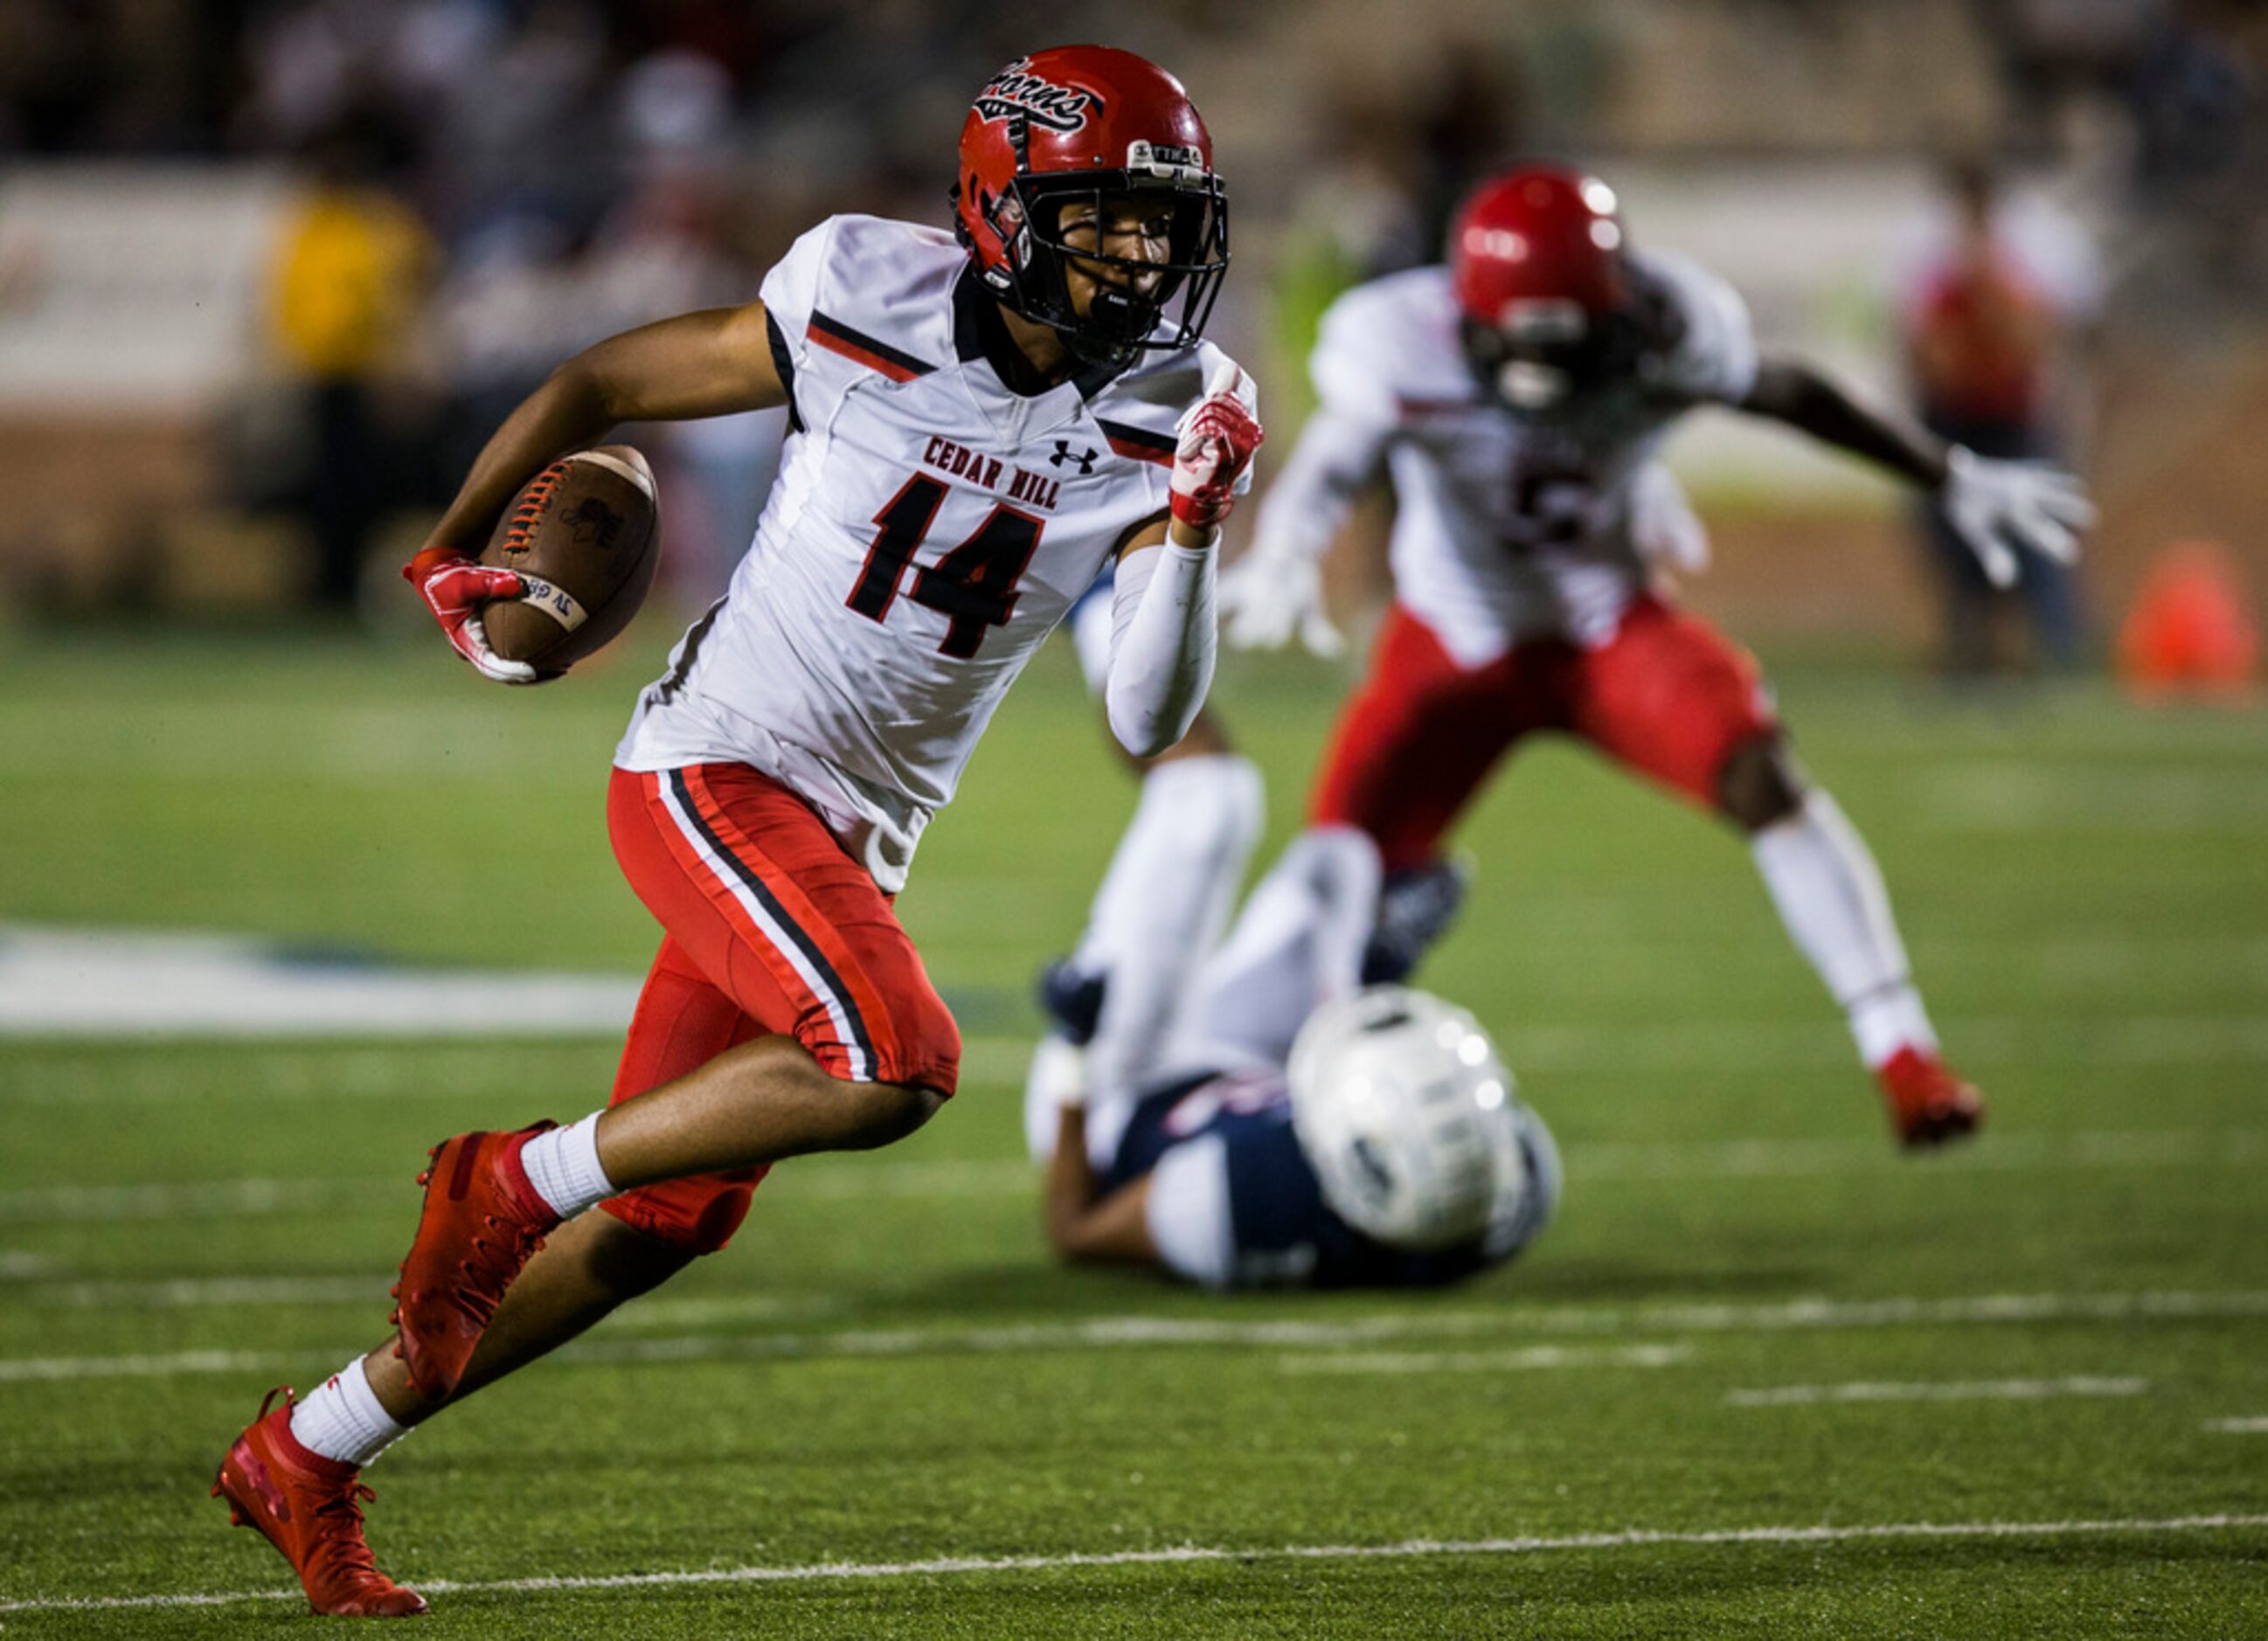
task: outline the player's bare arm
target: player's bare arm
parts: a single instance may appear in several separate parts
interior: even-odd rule
[[[1753,387],[1737,408],[1748,413],[1777,421],[1870,461],[1927,490],[1940,488],[1947,479],[1948,444],[1916,426],[1867,407],[1807,361],[1768,357],[1759,363]]]
[[[1145,1213],[1149,1181],[1146,1175],[1106,1193],[1100,1189],[1088,1157],[1084,1107],[1069,1103],[1062,1108],[1045,1200],[1045,1227],[1051,1247],[1064,1262],[1112,1262],[1157,1263],[1160,1255],[1147,1228]]]
[[[622,422],[693,419],[777,407],[788,400],[770,347],[765,310],[759,301],[743,306],[701,311],[660,320],[602,341],[566,360],[508,416],[487,443],[427,543],[470,556],[516,489],[551,459],[594,442]]]
[[[1759,364],[1753,386],[1737,408],[1782,423],[1873,462],[1927,492],[1942,496],[1948,516],[1995,585],[2012,586],[2020,573],[2015,549],[2023,548],[2067,563],[2078,556],[2080,534],[2093,523],[2094,509],[2075,478],[2050,466],[1986,459],[1863,404],[1822,372],[1800,360],[1769,359]]]
[[[789,396],[771,353],[766,310],[759,303],[696,312],[650,324],[600,342],[565,361],[509,416],[490,438],[426,543],[404,570],[458,651],[484,676],[511,684],[535,681],[534,668],[495,656],[478,622],[479,607],[490,600],[519,596],[524,588],[513,571],[475,564],[482,542],[515,492],[547,463],[568,452],[586,447],[622,422],[691,419],[776,407]]]

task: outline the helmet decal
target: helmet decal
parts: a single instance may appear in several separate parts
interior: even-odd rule
[[[1012,310],[1057,330],[1083,362],[1122,370],[1146,350],[1189,349],[1201,337],[1228,261],[1226,198],[1203,121],[1179,82],[1146,59],[1110,47],[1057,47],[1020,56],[992,77],[977,95],[963,124],[954,199],[955,230],[986,288]],[[1130,205],[1150,220],[1164,220],[1152,245],[1121,250],[1103,242],[1099,228],[1109,210]],[[1098,281],[1101,287],[1073,298],[1073,277]]]
[[[987,121],[1021,117],[1059,134],[1076,132],[1086,127],[1090,107],[1099,110],[1101,100],[1093,92],[1057,83],[1032,71],[1032,59],[1026,55],[1006,65],[985,85],[974,102],[975,111]]]
[[[1191,182],[1202,182],[1207,173],[1204,152],[1191,146],[1158,143],[1138,139],[1129,143],[1125,169],[1157,177]]]

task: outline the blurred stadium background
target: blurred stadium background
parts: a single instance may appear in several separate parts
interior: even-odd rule
[[[399,559],[502,410],[565,352],[641,319],[745,296],[795,232],[825,212],[859,209],[942,224],[950,141],[972,86],[1035,38],[1110,38],[1177,67],[1211,120],[1233,193],[1237,264],[1217,328],[1270,388],[1275,453],[1292,445],[1314,315],[1345,283],[1434,256],[1447,210],[1476,173],[1521,156],[1594,162],[1622,189],[1635,233],[1717,265],[1749,297],[1766,341],[1811,347],[1890,401],[1911,399],[1902,323],[1948,234],[1947,166],[1979,161],[2002,176],[2001,224],[2054,328],[2049,423],[2105,510],[2084,579],[2094,631],[2109,632],[2161,548],[2198,539],[2233,549],[2255,591],[2268,584],[2268,468],[2251,458],[2268,405],[2268,147],[2261,108],[2268,18],[2234,0],[1922,0],[1891,7],[1810,0],[1622,0],[1615,5],[1448,0],[1381,13],[1363,3],[1024,6],[563,0],[410,0],[389,5],[213,0],[12,0],[0,24],[0,604],[29,618],[296,607],[309,592],[342,605]],[[1676,453],[1719,534],[1719,566],[1692,596],[1742,632],[1874,638],[1920,654],[1936,622],[1929,579],[1900,499],[1849,466],[1729,423],[1697,428]],[[705,600],[745,542],[777,431],[759,424],[652,435],[667,475],[678,605]],[[407,608],[387,585],[371,616]]]
[[[1874,842],[1950,1049],[1995,1100],[1978,1145],[1922,1163],[1893,1154],[1846,1041],[1729,841],[1570,752],[1539,748],[1473,814],[1474,900],[1426,979],[1486,1019],[1568,1154],[1569,1208],[1530,1258],[1451,1296],[1211,1298],[1049,1267],[1017,1130],[1034,966],[1068,943],[1131,801],[1064,654],[1042,656],[930,837],[902,909],[970,1040],[955,1109],[892,1153],[783,1167],[733,1251],[383,1460],[372,1537],[394,1571],[465,1580],[432,1622],[471,1634],[2268,1634],[2268,1211],[2258,1187],[2268,980],[2268,739],[2256,703],[2137,703],[2105,675],[2115,635],[2169,548],[2205,542],[2252,628],[2268,581],[2268,8],[2162,0],[1462,0],[1040,6],[796,0],[0,0],[0,1624],[31,1634],[234,1634],[284,1570],[203,1496],[220,1446],[269,1383],[309,1383],[377,1332],[422,1146],[473,1123],[582,1111],[604,1085],[653,930],[608,857],[600,776],[636,687],[739,555],[780,432],[763,420],[631,431],[662,472],[668,587],[619,650],[542,691],[492,689],[452,659],[394,574],[497,417],[565,352],[647,317],[745,297],[796,232],[858,209],[941,223],[958,121],[986,75],[1035,45],[1091,37],[1142,50],[1182,74],[1211,122],[1233,195],[1235,261],[1215,331],[1259,372],[1277,460],[1301,415],[1306,338],[1336,290],[1433,254],[1448,206],[1475,173],[1524,155],[1589,161],[1620,188],[1634,237],[1713,262],[1748,295],[1764,339],[1815,350],[1887,402],[1914,403],[1913,315],[1953,233],[1952,172],[1986,164],[2043,317],[2043,425],[2104,510],[2080,578],[2090,630],[2071,678],[1969,695],[1940,689],[1940,617],[1916,520],[1891,486],[1788,438],[1704,416],[1672,445],[1717,547],[1688,596],[1764,652],[1805,752]],[[1287,831],[1351,666],[1234,657],[1218,693]],[[1330,1562],[1278,1547],[1539,1537],[1535,1556]],[[1380,590],[1361,538],[1333,563],[1344,610]],[[646,1573],[661,1584],[528,1593],[512,1579]],[[968,1556],[1042,1556],[1024,1572],[939,1571]],[[1088,1564],[1196,1544],[1219,1560]]]

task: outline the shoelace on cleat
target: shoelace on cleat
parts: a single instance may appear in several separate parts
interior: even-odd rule
[[[485,1328],[499,1305],[506,1285],[543,1245],[546,1237],[519,1220],[508,1222],[494,1214],[482,1216],[482,1223],[489,1230],[506,1232],[509,1240],[502,1245],[476,1236],[471,1243],[472,1255],[459,1263],[464,1279],[452,1296],[459,1310],[477,1325]],[[500,1254],[504,1257],[492,1260],[482,1255]]]
[[[357,1479],[345,1483],[335,1495],[314,1505],[310,1513],[318,1525],[314,1553],[329,1552],[324,1558],[330,1569],[364,1575],[390,1583],[376,1566],[374,1557],[364,1538],[362,1504],[375,1501],[375,1491]]]

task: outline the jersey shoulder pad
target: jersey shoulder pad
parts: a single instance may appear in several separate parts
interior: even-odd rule
[[[1252,377],[1211,342],[1200,342],[1193,347],[1149,354],[1112,380],[1093,401],[1090,410],[1119,453],[1137,456],[1161,466],[1170,466],[1182,418],[1203,399],[1206,385],[1224,365],[1235,367],[1238,395],[1256,418],[1259,413],[1257,387]],[[1236,482],[1235,494],[1247,494],[1253,480],[1249,464]]]
[[[896,383],[917,379],[953,361],[950,292],[966,259],[949,234],[939,230],[868,216],[847,215],[830,217],[803,235],[764,282],[762,293],[777,330],[800,370],[813,364],[834,373],[870,373]]]
[[[1320,399],[1325,407],[1365,421],[1389,423],[1398,420],[1407,404],[1470,400],[1476,392],[1457,337],[1457,313],[1447,269],[1437,266],[1403,271],[1352,288],[1336,300],[1323,315],[1309,368]]]
[[[1642,273],[1665,293],[1679,318],[1677,341],[1654,364],[1654,381],[1662,389],[1685,398],[1736,403],[1749,396],[1757,370],[1757,351],[1749,312],[1738,292],[1728,282],[1687,256],[1673,252],[1652,250],[1630,254]]]
[[[1237,366],[1240,398],[1257,415],[1257,389],[1249,373],[1214,343],[1204,340],[1189,348],[1151,352],[1110,381],[1097,397],[1096,403],[1147,407],[1174,420],[1203,399],[1206,385],[1223,365]]]

